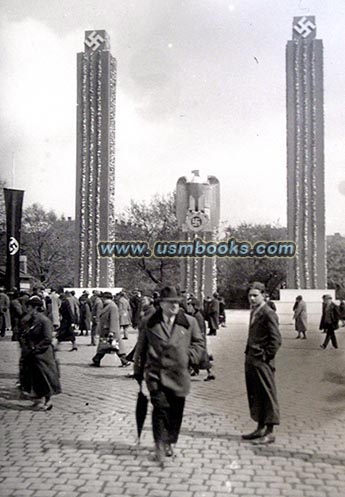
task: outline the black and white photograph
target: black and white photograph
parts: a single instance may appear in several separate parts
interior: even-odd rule
[[[2,0],[0,7],[0,88],[2,93],[0,119],[0,497],[343,497],[345,493],[345,59],[344,48],[345,2],[335,0]]]

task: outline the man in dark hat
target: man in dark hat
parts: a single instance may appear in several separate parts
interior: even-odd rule
[[[155,458],[163,467],[165,456],[172,456],[172,447],[177,441],[182,421],[186,394],[189,393],[191,380],[189,370],[191,366],[198,366],[204,352],[204,342],[197,321],[192,317],[183,312],[180,308],[181,297],[174,287],[168,286],[161,290],[159,308],[148,320],[140,330],[135,357],[134,370],[134,376],[141,385],[144,374],[153,407],[152,420],[153,433],[155,444]]]
[[[107,291],[102,293],[103,307],[100,313],[99,320],[99,342],[97,351],[92,360],[91,366],[100,367],[100,363],[104,356],[109,353],[116,353],[121,361],[121,367],[125,367],[130,365],[130,363],[127,359],[120,332],[119,312],[117,306],[113,300],[113,295]]]
[[[279,410],[274,374],[275,370],[274,363],[274,358],[281,344],[281,336],[279,330],[278,315],[265,303],[265,285],[259,282],[255,282],[250,285],[248,296],[251,307],[249,331],[246,349],[245,372],[248,399],[251,418],[257,422],[257,428],[252,432],[241,437],[245,440],[252,440],[254,444],[266,444],[273,443],[275,439],[273,432],[274,425],[278,425],[280,421]]]
[[[335,330],[339,328],[339,309],[337,305],[332,302],[332,296],[328,294],[323,295],[323,302],[322,315],[319,330],[325,330],[326,334],[325,340],[322,345],[319,346],[325,350],[330,340],[334,348],[338,348],[337,340],[335,334]]]

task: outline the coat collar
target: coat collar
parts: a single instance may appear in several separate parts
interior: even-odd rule
[[[266,309],[268,307],[266,303],[264,301],[255,311],[254,309],[254,313],[251,315],[250,324],[251,325],[261,316],[265,308]]]
[[[147,326],[150,328],[154,326],[163,322],[163,316],[161,308],[148,319]],[[187,329],[188,329],[190,325],[184,313],[181,309],[176,316],[174,325],[178,325],[182,326]]]

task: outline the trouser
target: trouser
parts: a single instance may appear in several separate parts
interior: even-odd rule
[[[333,327],[327,327],[325,328],[326,332],[326,336],[323,345],[324,348],[326,348],[329,342],[330,341],[331,341],[334,348],[338,348],[337,339],[336,341],[335,331]]]
[[[128,331],[129,325],[122,325],[121,328],[123,332],[123,338],[127,339],[128,337]]]
[[[99,346],[97,351],[95,355],[92,359],[94,363],[99,365],[101,361],[104,357],[107,354],[116,353],[116,354],[119,358],[122,364],[127,364],[126,354],[124,353],[120,353],[118,348],[110,344],[100,343],[101,347]]]
[[[5,336],[6,328],[6,324],[5,322],[6,320],[3,314],[4,313],[0,313],[0,335],[4,337]]]
[[[98,328],[98,323],[94,322],[92,322],[91,333],[91,344],[95,345],[96,343],[96,339]]]
[[[250,413],[252,419],[262,426],[269,424],[278,425],[280,421],[279,407],[274,375],[275,369],[272,365],[265,362],[263,360],[246,355],[245,368],[245,375]]]
[[[156,444],[163,442],[173,444],[177,443],[178,438],[182,422],[185,402],[185,397],[177,397],[173,391],[162,386],[157,390],[151,391],[150,395],[153,408],[152,415],[152,421],[153,437]]]

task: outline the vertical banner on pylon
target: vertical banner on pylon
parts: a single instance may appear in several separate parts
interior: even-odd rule
[[[6,230],[7,234],[6,251],[6,274],[5,285],[7,290],[11,290],[13,287],[20,288],[20,250],[21,232],[22,210],[23,199],[24,191],[4,188],[4,192],[6,212]]]

